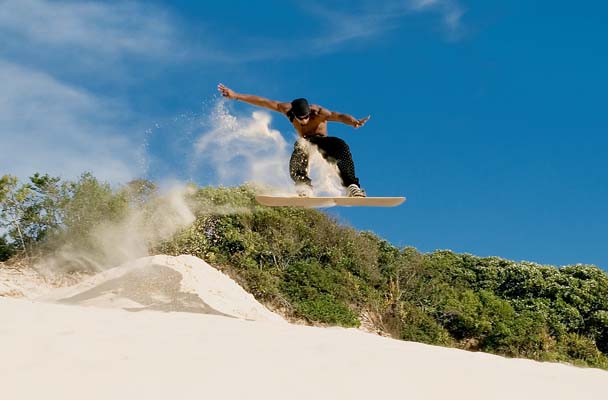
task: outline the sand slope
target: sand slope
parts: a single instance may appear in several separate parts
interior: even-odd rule
[[[389,339],[352,329],[307,327],[290,324],[267,310],[226,276],[194,257],[157,256],[144,258],[107,271],[73,287],[55,290],[38,300],[0,298],[0,397],[8,399],[243,399],[370,399],[375,398],[442,399],[552,399],[607,399],[608,372],[469,352]]]
[[[608,385],[608,372],[505,358],[388,339],[354,330],[313,328],[273,322],[248,321],[216,315],[144,311],[136,313],[119,310],[36,303],[25,300],[0,299],[0,356],[0,392],[5,399],[177,399],[193,398],[226,399],[256,398],[273,399],[369,399],[378,397],[421,399],[605,399]]]
[[[50,301],[87,306],[121,308],[130,311],[150,310],[188,312],[220,315],[255,320],[284,321],[281,317],[269,311],[252,296],[227,276],[197,257],[184,255],[177,257],[160,255],[138,259],[101,273],[75,286],[54,290],[37,300]]]

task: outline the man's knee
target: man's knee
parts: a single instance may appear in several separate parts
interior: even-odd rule
[[[309,181],[308,174],[308,155],[300,149],[301,148],[296,147],[290,159],[289,169],[292,180],[296,182],[305,182]]]
[[[290,175],[293,181],[299,181],[306,180],[307,176],[307,168],[301,164],[299,163],[291,163],[290,166]]]

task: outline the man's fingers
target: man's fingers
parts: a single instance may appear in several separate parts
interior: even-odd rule
[[[221,92],[222,96],[226,97],[230,97],[230,89],[229,89],[224,85],[221,83],[219,84],[218,85],[218,90]]]
[[[371,117],[371,115],[368,115],[368,116],[362,119],[356,121],[355,126],[355,128],[359,128],[363,126]]]

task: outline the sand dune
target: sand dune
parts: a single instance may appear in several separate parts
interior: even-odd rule
[[[252,320],[284,321],[280,316],[269,311],[253,297],[231,279],[199,258],[185,255],[177,257],[160,255],[138,259],[101,273],[75,286],[54,290],[37,300],[89,306],[119,308],[129,311],[151,310],[213,314]]]
[[[171,399],[192,398],[227,399],[255,398],[274,399],[368,399],[378,397],[419,399],[605,399],[608,386],[608,372],[469,352],[389,339],[352,329],[307,327],[289,324],[266,309],[226,276],[194,257],[157,256],[144,258],[107,271],[73,287],[53,291],[36,301],[0,297],[0,396],[7,399]]]

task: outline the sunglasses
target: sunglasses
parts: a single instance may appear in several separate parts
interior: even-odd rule
[[[306,120],[310,118],[310,114],[306,114],[308,115],[300,116],[295,116],[295,117],[298,121],[302,121]]]

